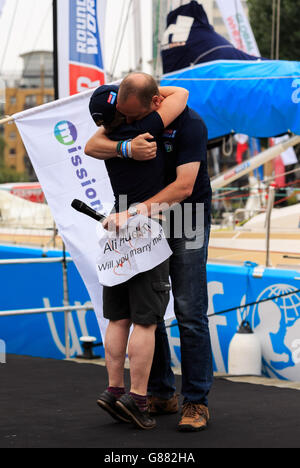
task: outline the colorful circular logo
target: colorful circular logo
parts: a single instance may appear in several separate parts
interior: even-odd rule
[[[76,142],[77,138],[77,131],[75,126],[70,122],[65,120],[60,122],[56,124],[54,131],[55,136],[59,143],[68,146],[72,145]]]

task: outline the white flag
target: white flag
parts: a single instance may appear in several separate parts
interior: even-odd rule
[[[4,6],[6,0],[0,0],[0,18],[1,16]]]
[[[251,55],[260,57],[260,53],[250,24],[240,0],[216,0],[222,15],[230,37],[231,41],[235,47]]]
[[[57,225],[60,234],[82,278],[89,293],[103,337],[108,323],[103,317],[102,302],[102,287],[99,283],[97,271],[97,262],[100,253],[99,242],[99,235],[96,221],[74,210],[71,206],[73,199],[79,199],[96,210],[104,214],[108,214],[113,206],[114,196],[104,162],[84,155],[85,144],[97,129],[90,115],[88,104],[93,91],[90,90],[77,95],[40,106],[17,114],[13,116],[18,128]],[[170,312],[168,316],[174,316],[173,310],[170,303]]]
[[[102,311],[102,288],[98,281],[96,264],[99,253],[99,248],[96,221],[74,210],[71,206],[73,199],[79,199],[98,211],[107,213],[112,206],[114,198],[104,162],[84,155],[85,144],[97,129],[89,113],[89,100],[93,91],[88,91],[78,95],[48,104],[14,115],[16,123],[55,220],[60,234],[79,271],[89,293],[100,327],[103,337],[107,326]]]

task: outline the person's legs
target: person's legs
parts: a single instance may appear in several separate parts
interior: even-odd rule
[[[155,335],[156,325],[143,326],[134,324],[134,329],[129,340],[128,353],[130,364],[131,388],[131,392],[141,395],[147,395],[147,389],[149,376],[153,359],[155,343]]]
[[[150,371],[153,358],[155,342],[155,333],[156,325],[139,325],[135,324],[134,329],[130,337],[128,347],[128,353],[130,365],[131,388],[129,393],[120,397],[115,405],[122,411],[124,416],[129,416],[136,425],[143,429],[153,429],[156,425],[156,421],[150,416],[147,401],[147,389]]]
[[[129,395],[122,396],[117,402],[117,406],[123,410],[125,414],[130,416],[136,425],[144,429],[150,429],[156,426],[156,421],[150,416],[147,398],[148,381],[153,359],[155,346],[155,332],[158,323],[162,322],[164,317],[169,300],[170,285],[169,282],[169,262],[167,261],[157,267],[149,271],[136,276],[128,282],[129,288],[130,309],[132,322],[134,323],[134,329],[129,339],[128,352],[130,363],[131,389]]]
[[[105,357],[109,383],[108,387],[100,396],[97,401],[98,406],[108,412],[115,420],[126,422],[131,422],[130,418],[122,413],[116,405],[117,400],[125,393],[124,376],[124,366],[129,332],[131,324],[127,284],[125,283],[111,288],[103,287],[103,307],[104,317],[110,321],[106,332],[105,341]]]
[[[170,264],[170,271],[174,301],[175,312],[180,332],[182,371],[182,392],[185,403],[190,402],[208,406],[207,398],[213,382],[213,369],[212,352],[207,314],[208,308],[207,275],[206,268],[210,227],[206,225],[203,246],[187,249],[186,239],[172,239],[170,242],[173,253]]]
[[[175,378],[171,364],[171,356],[168,338],[165,323],[162,322],[158,324],[155,336],[155,349],[152,367],[149,379],[148,394],[152,397],[164,400],[168,400],[172,398],[176,390],[175,383]]]
[[[130,319],[123,319],[125,320],[114,321],[110,321],[106,332],[105,341],[105,359],[109,380],[109,387],[124,387],[124,368],[126,353],[128,339],[131,323]]]
[[[182,382],[182,392],[184,399],[181,419],[178,426],[179,431],[200,431],[206,428],[209,420],[208,401],[208,395],[213,382],[213,367],[212,352],[207,314],[208,308],[207,274],[206,269],[210,226],[206,226],[196,239],[194,245],[187,244],[187,239],[172,239],[171,246],[173,253],[170,266],[170,271],[174,300],[174,306],[180,332],[181,348]]]

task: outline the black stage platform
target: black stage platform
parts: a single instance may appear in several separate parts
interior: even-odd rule
[[[6,364],[0,365],[0,448],[103,448],[107,449],[146,448],[232,448],[236,447],[293,448],[300,446],[300,392],[296,390],[241,383],[234,383],[217,377],[210,397],[211,423],[208,431],[197,433],[179,433],[176,429],[178,415],[157,417],[157,428],[150,431],[137,430],[133,425],[116,423],[96,406],[97,395],[106,387],[106,369],[97,365],[9,355]],[[180,390],[180,377],[176,378]]]

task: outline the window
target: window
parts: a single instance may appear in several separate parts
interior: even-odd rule
[[[36,106],[37,102],[37,100],[36,95],[27,95],[25,98],[25,109],[28,109]]]
[[[10,156],[15,156],[16,154],[16,150],[14,148],[10,148],[9,153]]]
[[[11,96],[10,99],[10,104],[13,105],[16,103],[16,96]]]
[[[47,103],[53,101],[54,99],[52,95],[44,95],[43,100],[44,103]]]
[[[9,134],[9,138],[12,140],[16,140],[17,136],[16,132],[12,132]]]

